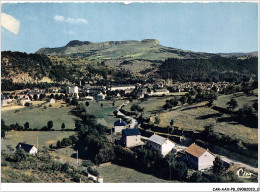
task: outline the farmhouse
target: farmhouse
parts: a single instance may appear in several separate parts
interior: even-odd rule
[[[22,143],[18,143],[17,147],[16,145],[16,150],[20,148],[22,149],[27,153],[31,155],[33,155],[37,153],[38,149],[33,145]]]
[[[168,94],[169,92],[169,90],[165,89],[161,88],[163,89],[155,89],[155,92],[151,92],[150,95],[159,95]]]
[[[160,153],[164,156],[166,155],[174,149],[175,145],[175,143],[168,139],[158,135],[154,134],[155,135],[152,135],[149,139],[147,143],[148,146],[156,150],[160,151]]]
[[[122,121],[121,119],[119,120],[115,122],[114,121],[114,126],[115,132],[122,132],[122,130],[126,128],[127,123],[124,121]]]
[[[112,86],[110,89],[110,91],[121,90],[135,89],[135,85],[121,85],[119,86]]]
[[[193,168],[197,170],[201,170],[210,168],[212,166],[215,159],[215,157],[211,152],[206,149],[203,148],[199,146],[194,143],[188,147],[185,152],[185,158],[186,160],[188,165]]]
[[[143,144],[143,142],[141,140],[141,134],[139,130],[137,129],[124,129],[122,132],[122,143],[127,147],[132,147],[137,146]]]

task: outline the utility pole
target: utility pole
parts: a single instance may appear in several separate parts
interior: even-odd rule
[[[38,135],[37,137],[37,150],[38,148]]]

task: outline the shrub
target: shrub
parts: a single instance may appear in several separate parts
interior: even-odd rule
[[[82,162],[82,166],[86,167],[90,167],[94,165],[92,162],[93,161],[87,160],[86,160]]]
[[[92,167],[88,167],[88,169],[87,169],[89,173],[93,175],[98,177],[99,176],[99,172],[94,168]]]

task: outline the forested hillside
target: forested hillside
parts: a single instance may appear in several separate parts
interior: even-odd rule
[[[165,60],[159,68],[158,73],[163,78],[172,78],[176,80],[201,81],[210,81],[214,80],[227,81],[240,81],[244,79],[251,78],[249,77],[257,78],[258,66],[258,57],[251,57],[244,59],[237,59],[236,57],[228,58],[217,56],[218,57],[213,57],[206,59],[178,59],[172,58]]]

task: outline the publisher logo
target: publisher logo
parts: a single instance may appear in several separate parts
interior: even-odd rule
[[[239,178],[251,178],[252,174],[253,173],[247,172],[245,170],[241,168],[239,170],[238,168],[237,175]]]

